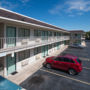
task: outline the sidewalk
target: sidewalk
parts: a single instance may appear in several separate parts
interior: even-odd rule
[[[19,85],[21,83],[26,79],[33,74],[42,67],[42,64],[45,60],[45,58],[41,60],[36,60],[36,62],[32,63],[30,63],[32,64],[25,67],[24,68],[24,69],[17,73],[18,74],[8,76],[7,79],[8,79],[13,82]],[[56,51],[49,56],[53,56],[51,55],[55,56],[61,53],[61,51],[62,50],[57,50],[59,51]],[[65,47],[62,51],[63,51],[68,47]]]

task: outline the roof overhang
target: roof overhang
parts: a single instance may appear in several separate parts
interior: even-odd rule
[[[61,29],[62,30],[58,29],[52,28],[40,25],[35,24],[22,21],[17,20],[4,17],[0,16],[0,22],[7,23],[12,23],[16,25],[23,25],[31,27],[29,26],[34,27],[35,27],[47,29],[57,31],[61,32],[59,31],[66,33],[71,33],[69,31],[65,31]]]

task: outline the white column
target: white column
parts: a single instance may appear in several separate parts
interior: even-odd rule
[[[17,54],[21,52],[17,52],[16,55],[16,71],[20,71],[22,69],[21,62],[19,60],[19,56],[18,58],[19,55]]]
[[[4,58],[4,76],[7,76],[7,67],[6,56]]]
[[[18,46],[18,27],[16,27],[16,46]]]
[[[31,49],[30,51],[30,55],[29,64],[30,64],[35,61],[34,49]]]
[[[4,24],[4,40],[5,38],[4,44],[4,48],[6,48],[6,24]]]
[[[34,37],[35,39],[34,34],[34,29],[31,29],[30,32],[30,38],[31,38],[29,43],[31,44],[35,44],[35,40]]]

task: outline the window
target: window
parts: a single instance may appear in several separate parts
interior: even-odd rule
[[[52,48],[52,44],[50,44],[49,47],[50,50]]]
[[[81,63],[81,61],[78,57],[77,59],[77,62],[80,63]]]
[[[18,53],[19,62],[20,61],[21,61],[30,57],[30,50],[24,50],[26,51],[22,51]]]
[[[21,29],[21,27],[18,31],[18,37],[24,37],[24,29]]]
[[[76,63],[71,59],[69,59],[69,62],[74,63]]]
[[[41,36],[42,33],[41,30],[34,30],[34,36]]]
[[[24,54],[25,52],[25,59],[30,57],[30,50],[25,50]]]
[[[56,32],[56,36],[59,36],[59,34],[60,33]]]
[[[52,32],[50,31],[48,31],[48,35],[51,36],[52,36]]]
[[[58,61],[62,61],[63,63],[64,59],[63,57],[55,57],[54,60]]]
[[[54,60],[56,61],[60,61],[60,58],[59,57],[55,57]]]
[[[68,58],[64,58],[64,62],[68,62],[73,63],[75,62],[73,60]]]
[[[24,55],[23,51],[19,52],[18,55],[19,61],[25,60],[24,59]]]
[[[34,30],[34,36],[38,36],[38,31],[36,30]]]
[[[61,33],[59,33],[59,36],[61,36]]]
[[[77,34],[74,35],[77,36]]]
[[[30,30],[29,29],[19,28],[18,32],[18,36],[21,37],[30,37]]]
[[[54,43],[54,47],[56,47],[56,43]]]
[[[67,41],[64,41],[64,45],[67,45]]]
[[[34,55],[38,54],[38,52],[37,48],[34,48]]]
[[[54,36],[56,36],[56,32],[54,32]]]
[[[34,49],[34,55],[41,53],[41,47],[38,47]]]
[[[63,57],[59,57],[60,61],[64,62],[64,58]]]
[[[47,35],[48,37],[48,32],[46,31],[44,31],[46,37]]]
[[[59,32],[57,32],[57,36],[59,36]]]
[[[41,30],[38,30],[38,36],[41,36]]]
[[[29,37],[30,35],[30,30],[26,29],[24,29],[24,37]]]
[[[69,62],[69,59],[68,58],[64,58],[64,62]]]

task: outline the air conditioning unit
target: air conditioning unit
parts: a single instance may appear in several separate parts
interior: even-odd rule
[[[20,63],[22,64],[20,65],[24,66],[28,65],[29,61],[27,60]]]
[[[40,59],[40,56],[36,56],[36,60]]]
[[[40,41],[40,39],[36,39],[36,42],[39,43]]]
[[[27,45],[29,40],[27,39],[23,39],[21,42],[22,45]]]

